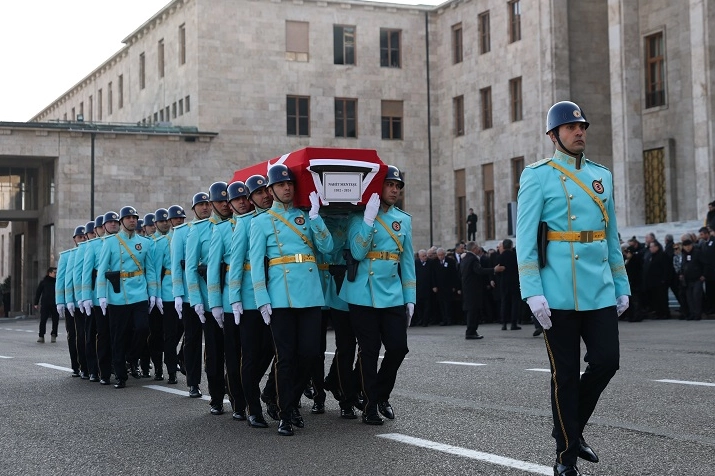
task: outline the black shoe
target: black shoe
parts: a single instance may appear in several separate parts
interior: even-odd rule
[[[178,365],[177,363],[177,370],[182,374],[185,376],[186,376],[186,371],[184,366],[183,363],[179,363]]]
[[[575,465],[563,465],[558,463],[554,465],[554,476],[580,476],[581,474]]]
[[[238,410],[233,412],[232,417],[235,420],[240,421],[244,421],[247,419],[245,410]]]
[[[321,402],[315,401],[312,407],[311,412],[313,414],[324,414],[325,412],[325,407],[324,402]]]
[[[478,339],[482,339],[483,337],[484,336],[477,333],[474,334],[467,334],[465,337],[465,339],[470,340]]]
[[[136,379],[140,379],[141,377],[141,375],[138,368],[131,368],[130,373],[132,377]]]
[[[379,402],[377,405],[378,411],[385,417],[391,420],[393,420],[395,417],[393,409],[388,401],[383,401],[385,402]]]
[[[247,421],[248,419],[248,425],[253,428],[267,428],[268,424],[262,414],[258,414],[260,415],[249,415]]]
[[[169,374],[169,377],[167,381],[167,384],[176,384],[178,383],[177,379],[176,374]]]
[[[84,371],[80,371],[79,375],[82,380],[88,380],[90,378],[88,374]]]
[[[114,386],[115,389],[119,389],[127,387],[126,386],[126,382],[123,380],[119,380]]]
[[[143,370],[142,373],[141,377],[144,378],[151,378],[151,375],[149,370]]]
[[[303,394],[306,398],[311,399],[315,398],[316,392],[312,382],[307,384],[306,388],[304,389]]]
[[[340,418],[347,419],[357,419],[357,416],[353,408],[349,407],[350,408],[341,408],[340,411]]]
[[[110,385],[111,382],[107,379],[100,379],[99,381],[100,385]]]
[[[291,424],[299,428],[303,428],[304,426],[304,421],[298,409],[296,408],[291,411],[291,413],[290,420]]]
[[[520,330],[523,329],[519,326],[511,326],[510,330]]]
[[[89,377],[89,381],[92,382],[99,382],[99,380],[100,380],[96,374],[90,374]]]
[[[283,436],[293,436],[294,432],[291,423],[287,420],[280,420],[280,422],[278,428],[278,433]]]
[[[579,452],[578,457],[592,463],[596,463],[600,461],[598,457],[591,447],[587,444],[583,438],[579,438]]]
[[[361,392],[359,392],[353,404],[358,410],[363,411],[364,411],[365,407],[365,399],[366,401],[364,394]]]
[[[210,413],[213,415],[222,415],[224,412],[223,405],[222,403],[220,404],[215,404],[211,405],[210,409]]]
[[[533,332],[532,336],[536,337],[542,334],[543,332],[543,328],[538,328]]]
[[[267,405],[266,412],[273,420],[278,421],[280,420],[279,414],[279,410],[277,404],[274,402],[268,402]]]
[[[192,398],[198,398],[202,397],[202,394],[198,386],[191,386],[189,392],[189,397]]]
[[[71,376],[72,377],[80,377],[80,373],[79,370],[73,369]]]
[[[383,425],[383,420],[379,416],[376,410],[372,409],[374,410],[363,412],[362,419],[363,423],[370,425]]]
[[[161,373],[156,373],[153,380],[156,381],[163,381],[164,379],[163,374]]]

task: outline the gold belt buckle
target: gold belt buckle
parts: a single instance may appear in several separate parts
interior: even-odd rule
[[[592,243],[593,241],[593,233],[595,233],[591,230],[587,231],[581,231],[580,234],[580,242],[583,243]]]
[[[302,254],[295,254],[295,261],[296,263],[300,263],[304,262],[304,259]]]

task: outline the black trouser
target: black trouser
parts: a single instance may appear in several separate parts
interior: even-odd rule
[[[149,314],[149,327],[150,333],[147,340],[149,353],[155,374],[161,376],[163,373],[163,349],[164,345],[163,338],[163,316],[156,305]],[[165,308],[163,312],[167,312]]]
[[[703,284],[700,280],[692,282],[686,282],[685,293],[687,304],[687,315],[683,316],[688,320],[700,320],[701,318],[703,298]]]
[[[232,408],[234,412],[245,412],[246,402],[241,380],[241,363],[242,353],[240,325],[235,325],[234,313],[224,313],[224,327],[223,331],[225,359],[225,376],[226,388]]]
[[[51,335],[56,337],[58,333],[59,315],[55,306],[49,305],[42,305],[40,309],[40,318],[39,333],[39,337],[44,337],[46,330],[46,325],[47,321],[51,316],[52,322],[52,326]]]
[[[84,327],[85,351],[87,363],[87,368],[90,375],[99,376],[99,369],[97,357],[97,332],[94,308],[92,308],[91,314],[84,317],[85,320]]]
[[[325,362],[325,353],[327,349],[327,329],[330,316],[330,309],[321,309],[320,349],[320,352],[313,364],[310,374],[309,381],[312,381],[315,392],[314,399],[313,397],[314,402],[323,403],[325,402],[326,396],[324,384],[325,374],[324,368]]]
[[[112,357],[111,336],[109,319],[108,315],[104,315],[100,307],[95,305],[92,310],[96,326],[97,337],[96,340],[96,353],[100,378],[108,382],[112,371]],[[106,312],[109,313],[109,308]]]
[[[175,375],[177,371],[178,358],[177,353],[177,347],[183,332],[183,326],[178,318],[178,314],[172,303],[164,307],[164,313],[162,319],[164,360],[169,376]]]
[[[467,326],[466,330],[465,335],[476,335],[479,333],[477,331],[479,323],[480,317],[479,304],[474,303],[471,308],[466,310],[467,320]]]
[[[427,326],[429,323],[430,302],[432,291],[430,290],[426,293],[418,293],[416,300],[415,309],[415,315],[411,326]]]
[[[441,319],[440,325],[450,325],[452,320],[452,302],[451,304],[452,298],[451,292],[443,291],[445,292],[439,291],[435,296]]]
[[[77,358],[79,363],[79,367],[81,371],[88,373],[88,367],[85,340],[85,324],[86,316],[76,308],[74,321],[75,327],[75,340],[77,352]]]
[[[124,305],[108,305],[108,312],[110,328],[112,339],[112,361],[117,381],[127,381],[127,374],[126,361],[134,362],[138,360],[149,333],[148,310],[148,304],[145,300],[136,303]]]
[[[212,314],[210,312],[205,313],[206,321],[203,326],[205,346],[204,348],[205,368],[208,384],[209,393],[211,398],[210,405],[218,405],[222,404],[226,389],[224,371],[224,338],[223,331],[219,326]]]
[[[77,341],[76,336],[75,317],[71,315],[69,311],[65,310],[65,325],[67,336],[68,348],[70,356],[72,371],[79,372],[80,370],[80,364],[78,358]]]
[[[184,360],[187,386],[198,386],[201,382],[201,368],[203,351],[202,347],[203,337],[203,328],[200,320],[193,307],[189,303],[184,302],[182,308],[182,319],[184,327]]]
[[[399,306],[384,308],[375,308],[350,304],[350,318],[359,346],[359,358],[362,387],[366,397],[366,411],[374,410],[378,402],[388,401],[395,384],[398,369],[408,352],[405,307]],[[380,349],[383,343],[385,348],[384,357],[378,372],[378,361]]]
[[[475,241],[476,237],[476,228],[473,229],[469,228],[468,229],[468,235],[467,240],[470,241]]]
[[[518,325],[522,309],[520,296],[518,292],[503,290],[503,293],[501,297],[501,321],[504,328],[509,321],[511,324],[511,328],[515,329]]]
[[[615,306],[589,311],[557,310],[551,309],[551,319],[553,326],[543,332],[551,367],[551,398],[554,427],[552,435],[556,439],[557,462],[566,465],[575,465],[579,451],[579,440],[587,423],[595,408],[601,394],[619,367],[619,352],[618,319]],[[587,363],[586,371],[580,376],[580,362],[581,338],[584,342],[587,350],[583,360]]]
[[[273,308],[270,325],[277,359],[276,366],[277,403],[281,420],[289,420],[292,410],[296,408],[310,374],[311,368],[320,351],[320,337],[321,315],[320,306],[304,308]]]
[[[269,367],[274,356],[274,351],[270,327],[265,324],[259,310],[244,310],[240,323],[241,355],[241,381],[245,399],[247,403],[249,415],[262,415],[262,406],[260,400],[260,382]],[[275,383],[271,392],[267,392],[271,398],[275,396]]]
[[[335,309],[331,309],[331,320],[335,335],[336,350],[331,367],[335,366],[335,374],[337,381],[333,382],[333,386],[338,388],[342,397],[340,404],[341,408],[350,408],[355,400],[357,393],[357,389],[353,371],[357,344],[355,334],[352,327],[349,312]]]

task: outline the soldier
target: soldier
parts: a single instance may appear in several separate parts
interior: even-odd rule
[[[165,361],[167,366],[174,365],[170,368],[175,369],[173,373],[180,371],[186,376],[186,372],[184,366],[184,355],[182,338],[184,334],[184,328],[183,323],[175,307],[172,307],[173,311],[167,314],[165,309],[163,326],[164,330],[164,343]],[[168,208],[169,220],[172,229],[167,233],[167,238],[169,242],[169,266],[165,272],[171,274],[171,243],[174,237],[175,228],[184,224],[186,217],[184,209],[179,205],[173,205]],[[170,279],[171,285],[169,292],[173,300],[173,278]],[[182,342],[181,346],[177,349],[180,342]]]
[[[274,199],[271,209],[255,217],[251,222],[250,255],[251,274],[257,305],[266,324],[270,324],[276,351],[276,379],[280,420],[278,433],[285,436],[293,435],[293,425],[302,428],[304,423],[298,409],[300,396],[310,375],[310,369],[318,355],[320,346],[321,307],[325,304],[316,263],[316,252],[331,252],[333,245],[332,238],[319,214],[320,202],[316,192],[310,194],[311,207],[309,213],[294,208],[295,179],[292,173],[285,165],[279,164],[268,169],[268,188]],[[268,259],[268,278],[266,283],[266,267],[264,259]]]
[[[75,323],[76,344],[78,351],[78,358],[80,362],[80,367],[84,368],[85,372],[79,376],[84,380],[89,380],[94,373],[96,379],[97,370],[95,365],[96,361],[90,361],[87,351],[85,328],[86,321],[85,310],[83,306],[82,287],[82,277],[84,256],[88,241],[87,240],[96,236],[94,233],[94,221],[87,223],[84,227],[85,233],[83,241],[79,243],[74,254],[73,260],[70,261],[72,272],[72,282],[74,298],[76,302]]]
[[[155,222],[155,213],[147,213],[143,219],[143,223],[142,227],[143,231],[143,235],[147,237],[154,238],[156,237],[157,228]]]
[[[88,241],[83,263],[82,278],[82,297],[85,314],[85,334],[87,353],[94,360],[95,372],[90,368],[90,381],[98,381],[103,385],[109,385],[109,373],[111,369],[111,356],[107,353],[102,354],[103,359],[109,356],[109,360],[104,361],[100,359],[99,336],[97,325],[97,314],[101,315],[101,311],[98,307],[98,300],[96,284],[97,266],[101,252],[105,230],[103,225],[104,221],[104,215],[98,215],[94,221],[94,230],[96,237]],[[101,368],[104,362],[107,373],[105,381]]]
[[[84,321],[82,329],[84,343],[90,382],[99,382],[99,372],[97,359],[96,342],[96,323],[92,311],[91,287],[88,292],[86,287],[91,284],[91,272],[93,268],[89,270],[89,277],[85,281],[84,272],[87,267],[86,262],[91,261],[94,266],[94,260],[95,242],[100,243],[95,232],[95,221],[90,221],[85,226],[88,241],[84,242],[78,251],[82,253],[82,260],[76,260],[74,277],[75,281],[75,289],[79,288],[78,297],[79,304],[83,313],[82,320]]]
[[[223,317],[221,313],[214,314],[210,319],[206,319],[205,310],[210,308],[208,299],[207,272],[211,238],[214,227],[230,217],[231,213],[227,198],[227,186],[225,182],[214,182],[209,189],[209,198],[210,206],[213,211],[210,218],[195,222],[186,237],[185,278],[188,284],[189,300],[203,325],[205,348],[204,346],[205,369],[209,387],[210,401],[210,411],[212,415],[223,415],[223,400],[225,393],[224,362]]]
[[[181,206],[176,205],[165,209],[158,209],[155,213],[155,224],[159,235],[156,239],[154,250],[155,268],[158,272],[159,282],[159,296],[157,296],[157,309],[159,309],[158,322],[152,322],[152,315],[150,315],[150,347],[152,347],[151,339],[156,339],[153,343],[154,352],[158,358],[153,359],[156,365],[157,361],[161,363],[161,355],[163,351],[168,377],[167,384],[178,384],[176,376],[177,368],[177,344],[178,316],[173,306],[163,307],[164,302],[173,300],[172,288],[170,243],[172,238],[172,227],[170,219],[173,216],[186,216]],[[155,367],[155,375],[154,379],[158,381],[164,379],[160,368]]]
[[[350,319],[358,341],[362,384],[366,397],[362,420],[367,424],[380,426],[383,422],[377,411],[390,420],[395,418],[394,411],[389,401],[390,394],[394,386],[398,370],[405,356],[409,352],[406,332],[413,314],[416,297],[416,286],[411,221],[411,216],[394,206],[405,184],[399,170],[393,166],[388,166],[387,175],[383,184],[381,195],[373,194],[367,204],[364,214],[356,214],[351,218],[348,231],[348,240],[352,257],[357,263],[357,272],[351,281],[349,274],[341,289],[340,298],[349,303]],[[381,342],[385,347],[384,357],[378,373],[377,366]]]
[[[551,398],[557,456],[553,471],[556,476],[576,476],[581,474],[576,466],[577,456],[595,463],[599,459],[583,438],[583,432],[602,392],[619,367],[618,317],[628,306],[630,290],[620,247],[615,213],[612,175],[608,169],[585,158],[587,120],[582,109],[573,102],[563,101],[555,104],[548,110],[546,133],[557,148],[553,156],[530,165],[522,172],[518,197],[517,228],[517,256],[522,299],[526,300],[533,314],[542,326],[551,367]],[[588,365],[583,375],[579,376],[581,340],[586,344]]]
[[[118,233],[107,238],[104,243],[99,263],[97,284],[100,306],[104,314],[109,316],[112,341],[112,358],[115,374],[118,381],[114,388],[120,389],[126,386],[127,375],[126,360],[132,362],[133,375],[136,370],[134,362],[138,360],[142,345],[146,341],[149,331],[148,314],[156,304],[158,281],[147,240],[135,234],[138,218],[136,210],[130,206],[125,206],[120,210],[119,217],[121,228]]]
[[[189,232],[196,222],[207,219],[211,214],[211,206],[208,193],[200,192],[194,195],[192,201],[192,209],[195,215],[195,220],[187,224],[174,225],[174,232],[170,247],[171,255],[171,266],[174,303],[179,319],[183,321],[184,333],[184,360],[187,384],[190,398],[200,398],[202,394],[199,387],[201,380],[201,366],[203,333],[202,328],[202,322],[189,301],[188,282],[185,278],[186,239]]]
[[[266,428],[268,425],[263,415],[260,394],[260,380],[269,366],[274,354],[272,336],[269,327],[265,324],[257,307],[252,282],[250,261],[248,256],[251,224],[253,218],[269,209],[274,201],[266,188],[267,181],[262,175],[253,175],[246,180],[246,197],[255,207],[254,212],[247,212],[237,217],[231,242],[230,267],[228,276],[229,288],[229,297],[234,317],[239,324],[241,344],[241,381],[248,410],[248,425],[254,428]],[[275,380],[271,372],[264,393],[267,397],[269,413],[273,419],[278,418],[277,406],[274,401],[275,393]],[[235,203],[236,210],[246,209],[239,186],[232,202],[239,201]]]
[[[112,341],[108,316],[104,314],[99,306],[99,298],[104,296],[99,295],[99,289],[97,285],[98,279],[98,272],[99,262],[106,239],[111,236],[116,234],[120,229],[119,216],[117,212],[109,211],[104,214],[102,218],[104,233],[99,250],[95,250],[94,263],[95,273],[93,298],[93,313],[95,318],[97,333],[97,350],[98,366],[100,374],[100,385],[110,385],[110,376],[113,372],[112,361]]]

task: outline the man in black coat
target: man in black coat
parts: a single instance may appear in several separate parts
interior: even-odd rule
[[[519,284],[519,279],[517,259],[512,240],[508,239],[504,239],[501,244],[502,251],[499,257],[498,264],[505,268],[503,272],[500,276],[500,290],[502,331],[507,329],[507,322],[511,323],[510,330],[518,330],[522,328],[518,324],[522,309],[521,304],[522,303]]]
[[[438,248],[437,253],[437,260],[434,264],[433,271],[433,297],[437,302],[437,306],[441,317],[440,326],[451,325],[452,321],[452,301],[453,295],[459,285],[458,281],[459,277],[455,261],[446,256],[446,251],[442,248]]]
[[[51,342],[55,344],[58,331],[59,315],[56,308],[55,301],[55,288],[57,267],[51,267],[47,269],[47,274],[39,284],[35,295],[34,308],[37,309],[39,304],[40,314],[39,337],[37,343],[44,343],[44,336],[46,332],[46,324],[49,317],[53,318],[52,319]]]
[[[422,249],[418,251],[418,257],[415,261],[416,287],[416,304],[415,309],[416,317],[412,322],[411,326],[421,325],[425,328],[428,324],[431,305],[430,301],[432,296],[433,280],[432,264],[427,258],[427,254],[426,250]]]
[[[466,253],[460,264],[460,268],[462,291],[462,308],[467,314],[467,327],[465,339],[480,339],[484,337],[477,332],[484,296],[486,289],[484,285],[484,277],[493,277],[495,273],[502,272],[505,267],[498,265],[494,268],[481,267],[480,259],[475,253],[478,248],[478,243],[471,241],[466,244]]]

